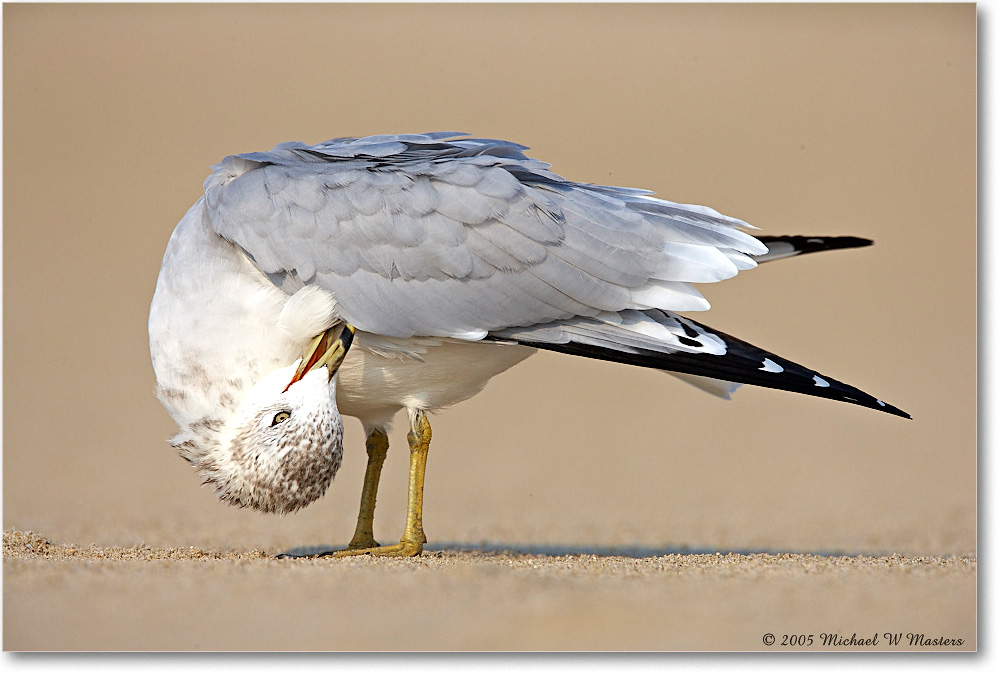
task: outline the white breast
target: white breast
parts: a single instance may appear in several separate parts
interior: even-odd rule
[[[382,426],[401,408],[414,408],[431,411],[457,403],[476,395],[492,377],[515,365],[535,352],[535,348],[489,342],[472,342],[450,339],[427,339],[421,338],[392,340],[359,332],[350,353],[338,373],[337,405],[342,414],[357,417],[370,426]]]
[[[181,427],[206,418],[217,418],[237,407],[245,394],[265,373],[290,364],[301,355],[304,345],[279,328],[279,316],[288,299],[287,294],[269,284],[233,246],[210,231],[203,220],[203,200],[199,200],[188,212],[176,228],[167,247],[151,307],[149,321],[150,349],[158,386],[158,396]]]

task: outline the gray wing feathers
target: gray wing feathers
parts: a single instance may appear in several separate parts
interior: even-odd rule
[[[524,156],[524,146],[502,141],[454,138],[452,133],[337,139],[313,146],[287,142],[270,151],[226,157],[206,181],[206,208],[214,231],[241,247],[272,280],[294,276],[302,283],[316,283],[335,294],[339,314],[362,330],[394,337],[423,336],[481,338],[486,332],[632,309],[705,309],[708,305],[690,283],[719,281],[755,265],[750,255],[766,254],[766,247],[738,228],[747,225],[706,208],[674,204],[649,197],[647,191],[573,183],[549,171],[547,164]]]

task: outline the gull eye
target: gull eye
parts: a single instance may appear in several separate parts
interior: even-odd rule
[[[289,411],[279,411],[274,417],[271,424],[272,427],[277,425],[289,419],[291,415]]]

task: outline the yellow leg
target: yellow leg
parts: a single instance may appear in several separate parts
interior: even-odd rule
[[[373,523],[376,498],[382,467],[386,457],[389,444],[387,434],[382,429],[374,429],[368,436],[366,442],[366,448],[368,459],[361,498],[361,502],[355,534],[348,546],[348,549],[363,549],[380,546],[374,538],[373,529]]]
[[[418,410],[411,419],[411,431],[407,436],[410,452],[410,466],[406,525],[399,544],[387,546],[374,546],[363,548],[350,548],[329,554],[337,557],[363,554],[406,557],[419,555],[426,540],[422,524],[423,488],[426,463],[431,437],[431,428],[423,412]],[[359,531],[364,513],[364,491],[363,493],[362,512],[359,516]],[[372,513],[374,508],[374,489],[371,500]],[[368,489],[368,476],[366,471],[365,491]],[[369,469],[373,461],[369,456]]]
[[[410,468],[408,490],[407,520],[401,542],[413,541],[419,548],[417,554],[421,552],[423,544],[427,542],[422,523],[423,494],[426,464],[431,436],[431,429],[426,417],[422,411],[417,411],[407,437],[410,453]]]

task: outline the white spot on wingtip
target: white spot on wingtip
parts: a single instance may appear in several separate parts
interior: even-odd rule
[[[815,386],[824,387],[830,387],[830,383],[825,380],[817,375],[813,376]]]
[[[781,373],[784,369],[780,365],[774,362],[768,358],[763,359],[762,367],[758,370],[766,371],[764,372]]]

